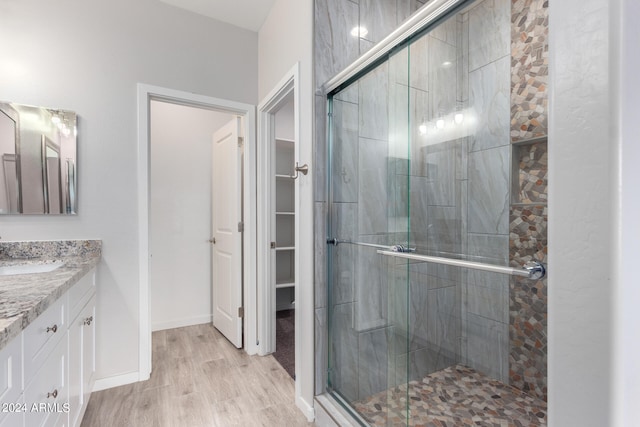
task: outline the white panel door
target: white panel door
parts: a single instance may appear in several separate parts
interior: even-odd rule
[[[239,310],[242,305],[242,251],[241,240],[242,234],[239,229],[242,213],[241,147],[239,143],[240,118],[235,118],[215,133],[213,137],[212,209],[213,229],[212,249],[213,325],[238,348],[242,348],[242,318]]]

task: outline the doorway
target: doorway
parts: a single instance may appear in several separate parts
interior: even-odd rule
[[[212,187],[216,185],[212,177],[212,135],[235,116],[227,113],[155,100],[150,103],[150,253],[150,294],[152,332],[212,322],[212,271],[210,238],[212,226]]]
[[[271,277],[272,298],[275,298],[275,330],[274,357],[295,380],[295,319],[296,263],[295,226],[297,214],[295,199],[295,181],[297,177],[294,169],[295,153],[295,102],[293,92],[283,98],[282,105],[273,113],[275,138],[269,141],[271,158],[272,173],[270,177],[272,190],[271,199],[271,242],[276,244],[271,253],[271,263],[273,267]]]
[[[245,162],[249,165],[255,164],[255,107],[251,105],[149,85],[138,84],[138,200],[140,291],[139,382],[149,379],[152,367],[151,337],[152,325],[150,306],[151,295],[150,290],[150,262],[151,258],[150,221],[151,191],[150,184],[150,139],[151,101],[157,101],[210,110],[243,117],[244,151]],[[244,169],[242,178],[244,182],[243,203],[245,208],[242,219],[244,225],[243,242],[245,253],[243,269],[244,315],[244,350],[249,354],[257,354],[256,301],[256,272],[254,266],[256,262],[256,240],[255,235],[256,213],[256,191],[255,168],[249,167]],[[211,156],[206,159],[211,162]]]

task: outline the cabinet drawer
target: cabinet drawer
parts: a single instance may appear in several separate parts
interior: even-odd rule
[[[94,268],[84,276],[74,285],[69,289],[68,294],[69,316],[69,320],[75,319],[86,303],[96,291],[96,270]]]
[[[0,353],[0,402],[3,406],[0,411],[0,426],[4,425],[3,422],[9,417],[17,421],[22,419],[21,413],[13,413],[21,410],[15,406],[19,401],[22,388],[22,334],[12,339],[9,343]],[[18,425],[9,423],[5,425]],[[10,405],[5,408],[4,405]]]
[[[38,371],[33,381],[25,388],[24,397],[27,409],[25,416],[25,427],[37,427],[54,425],[59,416],[68,418],[68,392],[66,374],[66,353],[67,345],[66,338],[59,341],[57,345],[48,356]]]
[[[30,382],[43,363],[49,353],[66,334],[67,328],[65,313],[66,305],[66,294],[52,304],[49,308],[31,323],[24,331],[24,385],[28,386]]]

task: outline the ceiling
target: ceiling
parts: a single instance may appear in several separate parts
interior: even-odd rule
[[[275,0],[159,0],[162,2],[206,16],[249,30],[256,32],[260,29],[267,15]]]

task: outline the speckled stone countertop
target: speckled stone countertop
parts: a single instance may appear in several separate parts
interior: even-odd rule
[[[101,240],[76,240],[74,241],[40,242],[0,242],[0,267],[12,265],[49,263],[56,261],[64,261],[63,265],[51,272],[0,276],[0,350],[15,337],[81,278],[99,263],[101,256]]]

